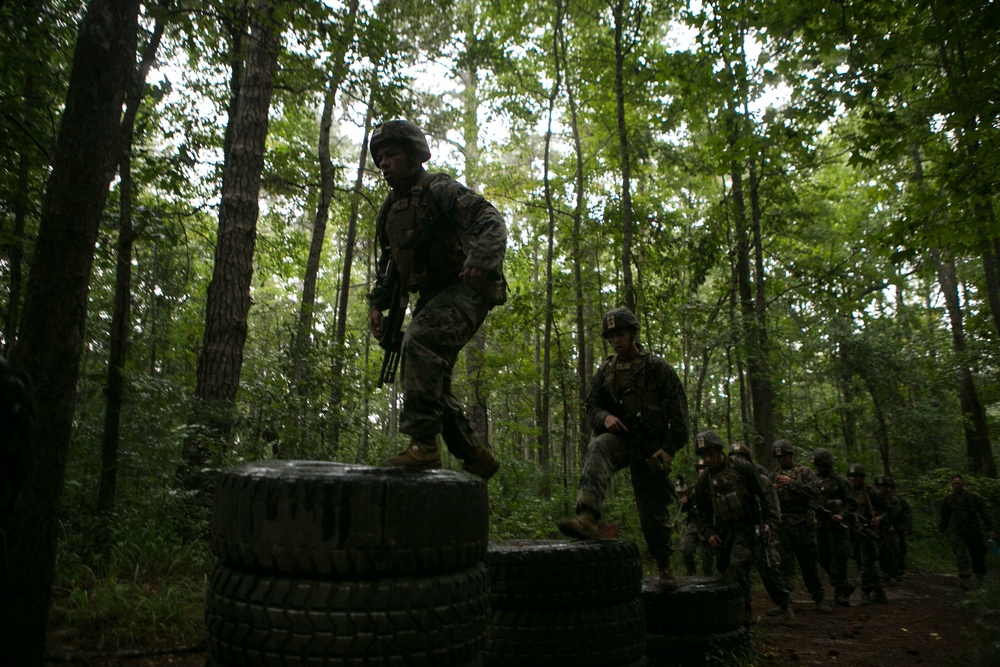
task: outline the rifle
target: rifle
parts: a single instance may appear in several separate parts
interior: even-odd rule
[[[376,388],[380,388],[386,383],[394,382],[401,355],[401,345],[403,337],[402,326],[408,302],[408,294],[403,291],[402,282],[390,258],[386,273],[388,284],[391,290],[391,304],[382,325],[379,345],[385,352]]]
[[[880,540],[880,535],[878,529],[872,525],[870,520],[862,515],[857,513],[846,514],[845,518],[850,518],[849,527],[860,535],[875,540]]]
[[[761,497],[755,494],[754,496],[757,510],[757,524],[755,527],[755,533],[760,543],[766,566],[768,569],[773,568],[771,554],[771,537],[769,531],[767,531],[764,516]]]
[[[840,515],[843,519],[838,523],[836,523],[837,526],[846,529],[850,529],[849,522],[846,520],[850,517],[850,513],[844,512],[835,512],[825,507],[817,505],[810,505],[811,509],[825,516],[832,521],[832,517],[835,515]]]

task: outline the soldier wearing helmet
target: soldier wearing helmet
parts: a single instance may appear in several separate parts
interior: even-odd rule
[[[900,583],[902,579],[902,573],[900,569],[900,545],[902,529],[901,524],[904,520],[904,511],[901,497],[895,494],[895,484],[893,478],[889,475],[879,475],[874,478],[874,485],[883,496],[891,509],[891,518],[883,523],[882,530],[882,538],[879,545],[878,562],[883,574],[884,581],[891,585]]]
[[[850,539],[848,517],[857,512],[857,506],[849,480],[834,470],[834,456],[828,449],[820,447],[813,450],[811,459],[820,484],[820,492],[814,503],[817,515],[817,545],[819,564],[829,577],[829,582],[835,593],[834,598],[836,605],[850,606],[849,598],[856,588],[849,580],[848,565],[850,554]]]
[[[984,500],[980,495],[964,489],[964,478],[958,474],[953,474],[949,480],[952,491],[947,495],[942,503],[939,530],[951,548],[956,559],[959,575],[960,586],[964,589],[971,589],[973,574],[981,585],[984,581],[986,572],[986,558],[987,548],[984,542],[984,532],[993,540],[997,539],[996,533],[990,530],[991,520]]]
[[[855,530],[852,534],[854,557],[861,574],[862,599],[860,604],[887,603],[888,599],[881,584],[877,569],[878,549],[878,532],[881,524],[890,518],[890,508],[886,500],[878,490],[865,484],[866,472],[861,464],[851,463],[846,474],[857,502],[857,512],[854,523]]]
[[[695,439],[696,453],[704,459],[708,469],[699,479],[696,486],[696,501],[703,514],[703,533],[711,547],[716,550],[717,566],[724,577],[738,585],[744,598],[744,625],[748,626],[752,621],[750,572],[759,552],[758,541],[768,539],[774,516],[761,477],[752,465],[738,456],[728,456],[723,452],[724,442],[720,434],[712,429],[698,433]],[[789,602],[788,591],[777,581],[777,595],[787,619],[794,619]],[[764,533],[758,537],[759,525],[764,525]]]
[[[389,120],[374,128],[369,144],[371,155],[391,190],[378,215],[376,226],[377,261],[375,286],[368,296],[371,335],[382,338],[383,311],[396,307],[412,293],[419,295],[401,343],[403,408],[399,417],[399,431],[411,437],[408,448],[398,455],[383,461],[383,465],[425,470],[442,466],[438,437],[441,433],[452,454],[463,461],[463,469],[488,480],[499,468],[500,464],[473,430],[451,388],[451,373],[461,350],[481,327],[490,309],[506,301],[506,286],[502,269],[506,244],[506,227],[502,216],[485,198],[443,173],[427,173],[422,164],[432,157],[423,131],[409,120]],[[394,287],[398,287],[402,298],[397,300]]]
[[[649,551],[659,567],[659,587],[666,590],[678,587],[669,561],[672,553],[670,503],[674,492],[668,474],[674,455],[688,440],[687,404],[684,388],[673,368],[661,357],[641,348],[638,342],[639,323],[634,314],[625,308],[615,308],[602,317],[602,334],[615,351],[598,369],[592,381],[586,404],[587,417],[595,434],[587,449],[576,501],[575,515],[559,521],[560,532],[571,537],[596,539],[606,491],[612,475],[623,467],[629,467],[642,531]]]
[[[694,497],[695,491],[695,485],[684,484],[683,488],[679,487],[675,488],[678,501],[681,505],[681,510],[685,515],[685,526],[680,538],[680,549],[683,562],[688,576],[695,576],[697,572],[696,556],[700,554],[702,572],[705,577],[713,576],[715,571],[715,562],[713,550],[709,547],[705,538],[702,534],[702,519],[697,507],[697,503]],[[695,467],[699,478],[705,472],[706,466],[703,460],[699,459]],[[682,479],[679,474],[677,479]]]
[[[779,466],[771,473],[770,480],[777,493],[781,508],[781,517],[778,542],[785,588],[792,591],[795,581],[795,567],[797,562],[804,582],[819,611],[825,613],[832,611],[825,601],[825,591],[819,575],[819,567],[817,557],[816,527],[815,516],[812,505],[820,491],[820,484],[812,469],[794,461],[795,449],[791,442],[785,439],[778,439],[771,447]]]

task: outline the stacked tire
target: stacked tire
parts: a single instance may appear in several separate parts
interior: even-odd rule
[[[641,594],[646,622],[647,635],[646,652],[650,665],[665,667],[686,667],[705,664],[713,657],[749,649],[749,634],[744,625],[744,601],[738,586],[728,580],[697,577],[678,577],[678,590],[661,592],[655,585],[656,580],[652,578],[643,581]]]
[[[615,541],[509,540],[491,544],[485,555],[491,581],[491,609],[482,656],[484,666],[548,667],[558,664],[571,664],[577,667],[607,667],[645,664],[645,624],[640,596],[642,572],[638,549],[634,543]]]
[[[450,470],[419,471],[306,461],[268,461],[242,464],[223,472],[215,493],[210,542],[218,561],[208,586],[206,617],[211,662],[222,667],[310,665],[320,667],[477,665],[489,613],[489,576],[484,562],[488,529],[488,500],[485,482],[470,475]]]

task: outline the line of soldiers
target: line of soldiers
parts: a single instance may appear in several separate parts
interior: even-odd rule
[[[850,580],[848,562],[853,558],[861,575],[861,604],[888,603],[883,584],[899,583],[905,569],[906,537],[913,533],[909,503],[895,493],[895,483],[887,474],[875,477],[873,486],[866,483],[866,472],[861,464],[851,463],[845,476],[835,471],[833,453],[822,447],[812,452],[812,468],[795,461],[795,447],[786,439],[775,441],[771,451],[778,465],[771,471],[754,462],[750,449],[742,443],[733,443],[725,455],[723,438],[711,429],[695,436],[699,478],[693,488],[680,476],[675,487],[686,520],[679,547],[688,576],[696,574],[696,556],[700,555],[703,575],[711,575],[716,568],[725,577],[737,582],[744,591],[747,619],[750,623],[750,572],[755,566],[775,608],[767,613],[794,619],[790,595],[795,585],[796,567],[819,612],[830,614],[821,573],[826,574],[837,605],[848,606],[856,587]]]

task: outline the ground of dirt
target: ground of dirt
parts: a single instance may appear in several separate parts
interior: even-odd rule
[[[972,611],[961,610],[956,603],[963,595],[955,575],[913,573],[907,575],[901,584],[885,587],[890,603],[859,606],[860,592],[854,594],[851,607],[835,607],[830,614],[821,614],[803,589],[796,590],[793,597],[796,620],[788,622],[765,615],[765,611],[773,606],[763,591],[754,591],[754,612],[761,617],[754,629],[754,665],[758,667],[803,667],[815,665],[841,665],[853,667],[907,667],[911,665],[944,666],[959,665],[969,648]],[[72,667],[204,667],[206,658],[203,647],[160,647],[110,655],[87,646],[84,638],[77,638],[73,644],[54,643],[50,648],[50,664]]]

